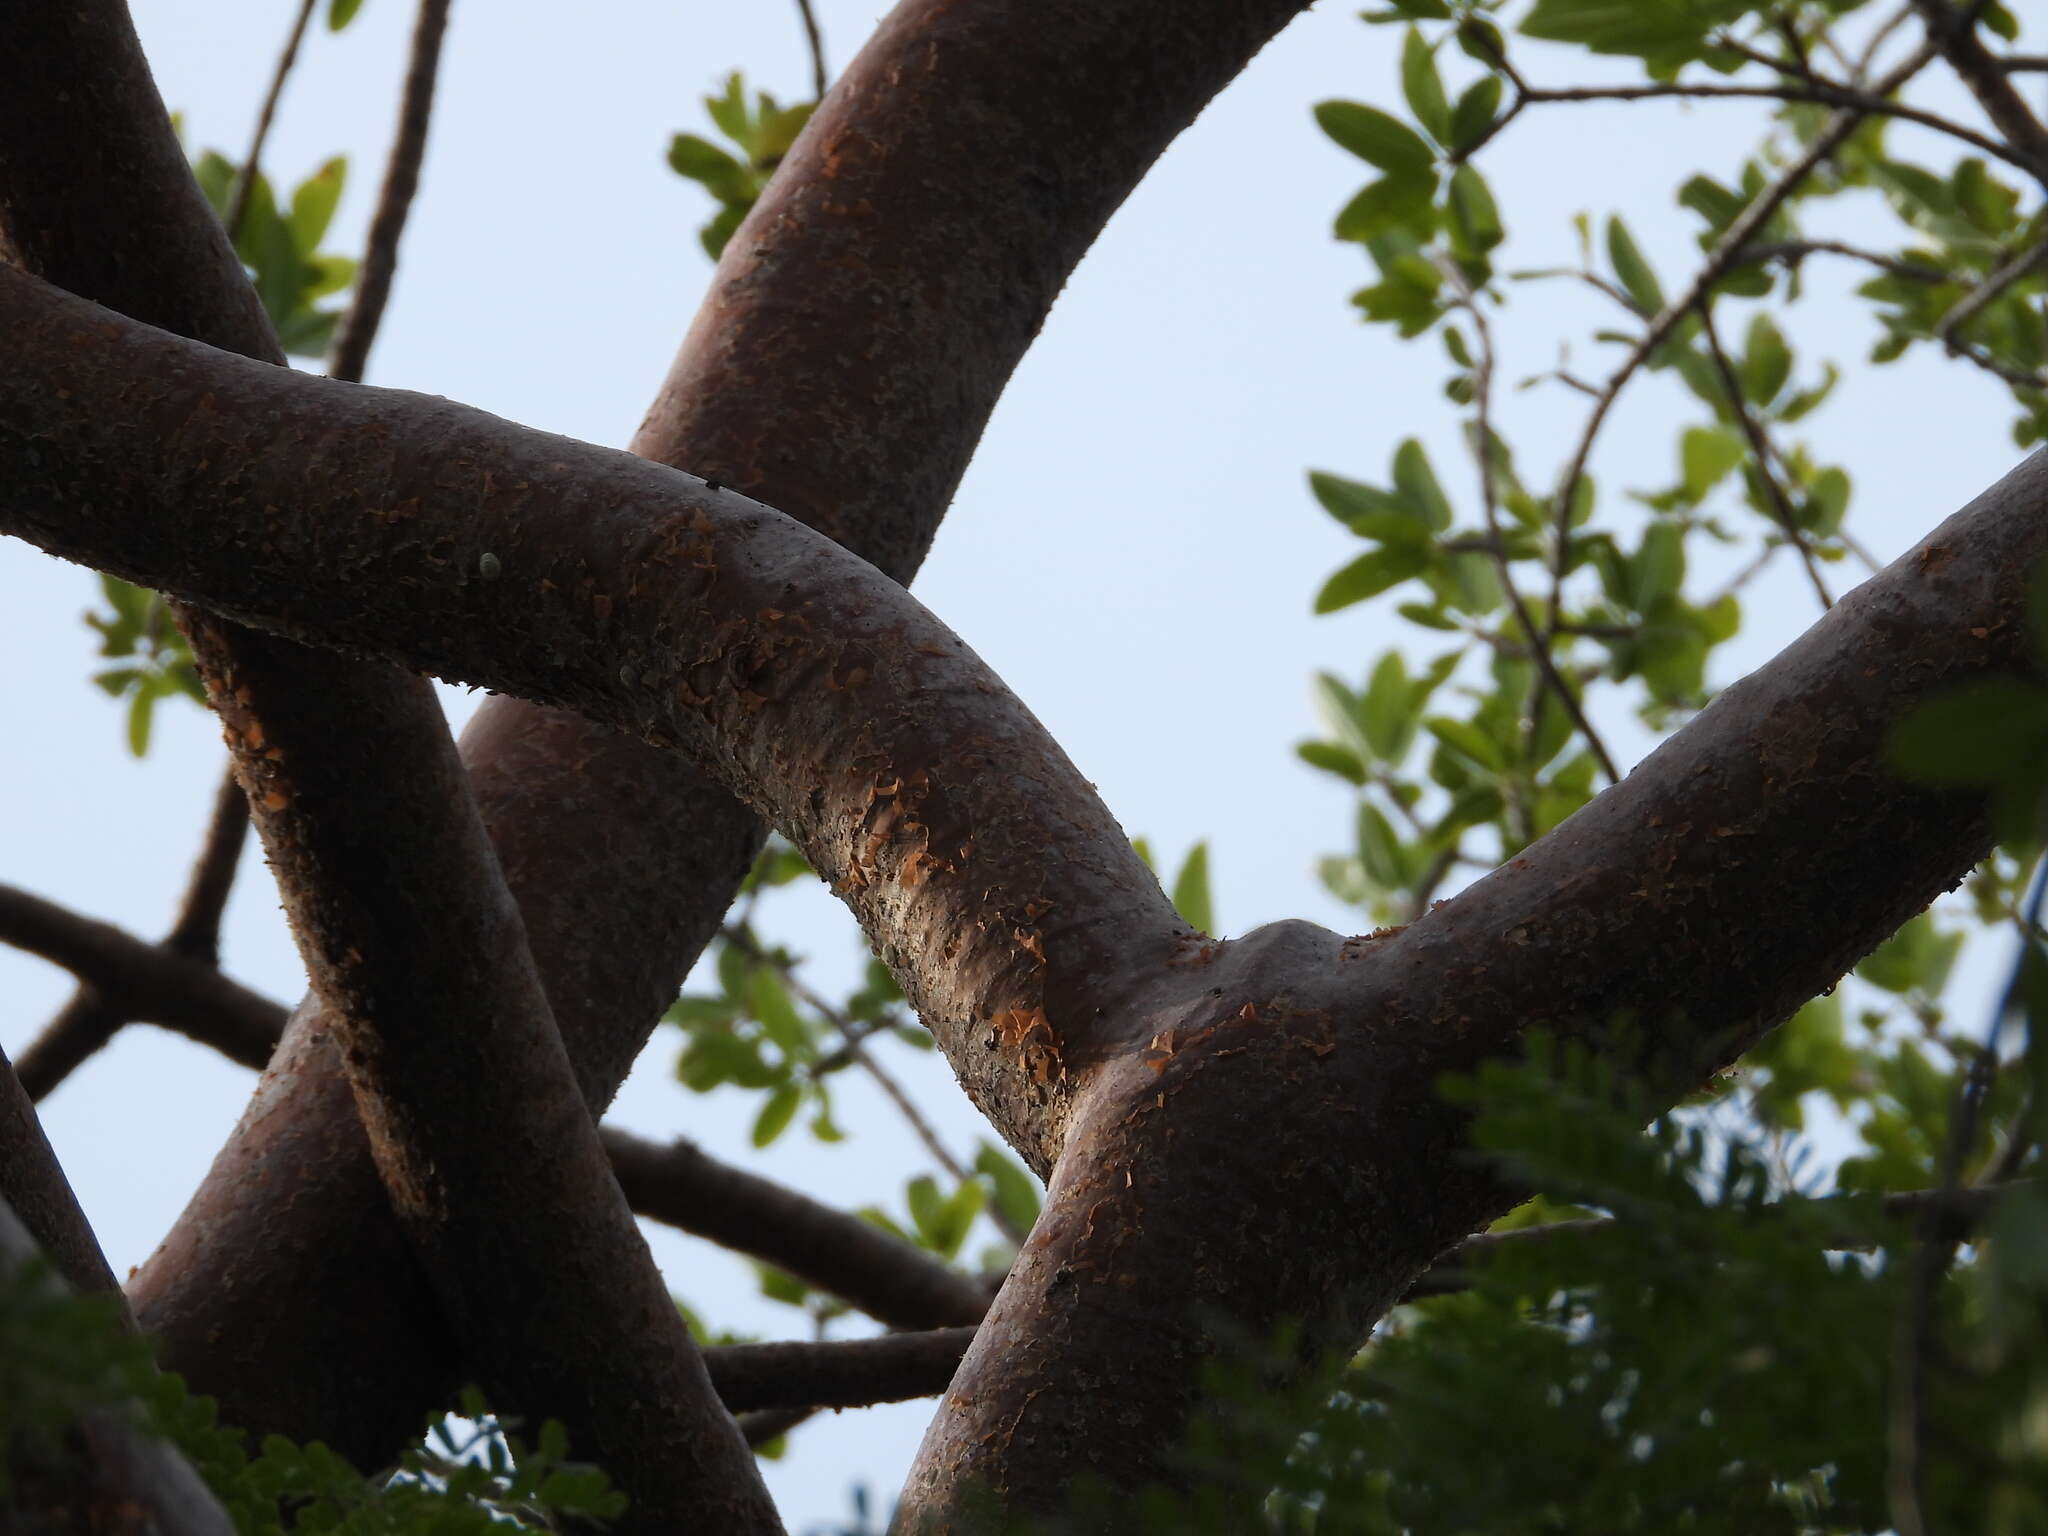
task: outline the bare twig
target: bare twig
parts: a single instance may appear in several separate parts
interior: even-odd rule
[[[249,824],[247,799],[231,770],[223,775],[204,839],[177,914],[162,945],[176,953],[218,968],[220,923],[239,865]]]
[[[1698,309],[1709,354],[1729,398],[1730,407],[1748,443],[1771,507],[1773,517],[1799,557],[1823,610],[1830,609],[1834,603],[1819,570],[1818,563],[1802,529],[1788,495],[1773,468],[1775,451],[1743,392],[1742,383],[1720,339],[1713,320],[1711,299],[1704,299]]]
[[[1740,256],[1741,264],[1778,262],[1794,268],[1811,254],[1834,254],[1870,264],[1902,279],[1931,285],[1953,281],[1953,274],[1940,268],[1915,263],[1827,238],[1752,243]]]
[[[231,240],[239,233],[260,168],[260,161],[286,81],[293,68],[317,0],[303,0],[276,65],[242,164],[232,186],[223,222]]]
[[[1659,99],[1764,99],[1825,105],[1867,116],[1882,116],[1913,123],[1968,144],[1985,154],[2032,172],[2035,165],[2030,155],[2005,142],[1943,116],[1889,98],[1888,91],[1880,87],[1867,90],[1836,84],[1808,85],[1784,83],[1766,86],[1671,83],[1621,86],[1530,88],[1523,99],[1530,105]]]
[[[89,983],[122,1019],[158,1024],[215,1047],[239,1062],[259,1068],[267,1062],[283,1016],[277,1004],[246,989],[207,966],[13,887],[0,886],[0,941],[41,957]]]
[[[1984,280],[1960,298],[1936,324],[1932,334],[1952,356],[1968,357],[1980,367],[1990,367],[2010,383],[2032,382],[2032,388],[2048,387],[2048,380],[2016,368],[2008,371],[1986,352],[1962,339],[1962,329],[2007,291],[2048,263],[2048,240],[2038,240],[1988,273]]]
[[[396,135],[370,228],[352,304],[341,321],[329,354],[328,371],[332,377],[360,383],[393,284],[399,243],[418,184],[432,110],[434,90],[450,0],[422,0],[413,34]]]
[[[829,78],[821,32],[813,9],[812,0],[796,0],[812,65],[814,100],[822,100],[828,90]]]
[[[731,1410],[856,1407],[919,1398],[942,1392],[977,1331],[973,1326],[889,1335],[868,1339],[738,1345],[705,1349],[705,1361],[720,1397]]]
[[[977,1322],[987,1306],[981,1285],[861,1218],[824,1205],[792,1189],[716,1159],[686,1140],[660,1146],[608,1125],[599,1133],[622,1189],[635,1212],[778,1266],[809,1284],[819,1286],[887,1325],[912,1329]]]
[[[232,772],[224,774],[206,836],[175,921],[159,948],[217,970],[220,920],[246,837],[248,805]],[[102,1047],[129,1021],[129,1016],[87,979],[27,1048],[16,1065],[17,1074],[30,1100],[41,1100]],[[245,1047],[247,1036],[237,1036]]]
[[[1495,445],[1490,416],[1494,355],[1491,328],[1473,290],[1454,263],[1445,262],[1441,268],[1459,293],[1461,306],[1472,320],[1479,349],[1472,375],[1478,441],[1476,449],[1483,515],[1490,538],[1494,567],[1542,681],[1588,745],[1609,783],[1618,782],[1620,776],[1608,749],[1590,723],[1577,696],[1560,673],[1554,657],[1516,583],[1506,553],[1493,460]],[[1527,724],[1528,737],[1533,740],[1541,708],[1532,704]]]

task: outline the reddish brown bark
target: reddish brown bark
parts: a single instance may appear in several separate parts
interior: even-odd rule
[[[853,63],[725,256],[704,309],[634,446],[811,517],[898,578],[914,571],[1002,387],[1080,255],[1162,148],[1298,8],[1302,0],[951,3],[909,0]],[[295,1026],[261,1091],[184,1217],[132,1288],[140,1316],[167,1339],[168,1359],[222,1397],[227,1418],[337,1443],[365,1462],[385,1458],[453,1383],[458,1367],[382,1201],[316,1016]],[[756,821],[687,763],[565,713],[492,699],[464,735],[463,759],[587,1098],[606,1102],[719,921],[759,841]]]
[[[0,277],[0,304],[38,388],[0,388],[0,432],[65,445],[65,459],[21,477],[10,525],[50,547],[137,563],[133,572],[245,616],[562,702],[687,748],[767,809],[864,917],[960,1073],[1032,1150],[1060,1152],[1047,1210],[967,1360],[921,1458],[913,1513],[950,1519],[963,1489],[985,1484],[1028,1506],[1056,1499],[1079,1457],[1116,1483],[1163,1475],[1219,1315],[1255,1335],[1292,1319],[1320,1341],[1353,1340],[1443,1248],[1504,1206],[1511,1194],[1457,1161],[1459,1122],[1433,1096],[1437,1077],[1507,1048],[1531,1025],[1596,1035],[1674,1094],[1732,1057],[1961,875],[1987,844],[1980,804],[1903,785],[1882,766],[1891,725],[1937,690],[2033,664],[2023,613],[2028,575],[2048,548],[2048,455],[2038,456],[1837,608],[1779,662],[1736,688],[1563,829],[1405,931],[1349,944],[1306,924],[1279,924],[1226,946],[1157,928],[1157,889],[1125,878],[1123,838],[1029,717],[910,597],[795,524],[651,465],[523,432],[459,408],[281,377],[100,316],[22,278]],[[926,867],[935,839],[874,826],[865,749],[890,771],[925,767],[947,816],[947,866]],[[248,467],[235,486],[189,486],[195,524],[151,527],[123,468],[150,450],[158,478],[185,487],[182,464],[230,459]],[[1059,916],[991,944],[958,929],[1020,889]],[[317,535],[268,527],[262,509],[302,474]],[[1006,770],[952,778],[946,766],[962,740]],[[293,448],[270,479],[251,421]],[[524,489],[479,499],[480,464]],[[999,1019],[1033,998],[1045,1015],[1013,1033]],[[495,581],[470,580],[485,549],[504,549]],[[388,532],[394,485],[406,489],[401,529]],[[863,713],[849,728],[835,699],[852,691]],[[89,503],[90,523],[49,510]]]

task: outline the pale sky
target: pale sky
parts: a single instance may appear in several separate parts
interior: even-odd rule
[[[1389,101],[1398,33],[1361,25],[1352,6],[1328,6],[1297,21],[1173,148],[1085,262],[1003,401],[915,590],[1033,706],[1127,827],[1172,858],[1206,835],[1226,933],[1289,915],[1359,926],[1315,881],[1315,858],[1349,846],[1350,794],[1295,761],[1293,743],[1316,731],[1306,684],[1318,667],[1356,678],[1393,642],[1428,650],[1383,602],[1314,620],[1313,590],[1358,548],[1306,495],[1310,466],[1380,481],[1398,439],[1421,435],[1454,497],[1471,498],[1437,343],[1404,346],[1350,318],[1367,259],[1328,236],[1329,219],[1369,173],[1315,130],[1308,108],[1329,95]],[[792,4],[456,2],[428,163],[369,382],[443,394],[548,430],[623,446],[651,398],[711,270],[694,236],[708,201],[662,161],[673,131],[707,131],[700,100],[734,67],[787,101],[806,95],[809,70]],[[177,900],[224,759],[214,726],[195,707],[167,705],[147,761],[126,755],[118,710],[91,687],[93,577],[0,541],[0,640],[12,655],[10,751],[0,758],[6,880],[155,938]],[[1838,272],[1814,268],[1812,300],[1787,325],[1806,369],[1833,355],[1849,377],[1806,436],[1857,477],[1852,528],[1887,558],[2014,463],[2001,390],[1975,373],[1925,362],[1861,369],[1872,331]],[[1697,253],[1671,192],[1696,166],[1724,176],[1755,139],[1749,107],[1659,105],[1532,112],[1483,161],[1514,238],[1503,267],[1573,261],[1570,212],[1622,210],[1672,289]],[[142,1261],[182,1205],[247,1097],[251,1075],[178,1038],[137,1027],[45,1104],[45,1124],[118,1272]],[[348,33],[311,33],[265,158],[274,178],[293,182],[339,151],[353,173],[329,246],[357,250],[391,130],[412,6],[371,0]],[[856,1138],[829,1149],[792,1135],[766,1156],[745,1150],[753,1101],[695,1098],[670,1080],[680,1037],[664,1029],[620,1099],[615,1118],[653,1136],[684,1134],[841,1204],[899,1201],[922,1156],[882,1101],[848,1081],[840,1118]],[[168,105],[183,113],[189,145],[239,155],[293,5],[286,0],[135,0],[137,21]],[[813,1422],[768,1476],[793,1531],[844,1514],[856,1479],[891,1498],[931,1408],[914,1403]],[[656,1250],[676,1291],[721,1325],[784,1336],[802,1319],[756,1299],[750,1270],[709,1246],[656,1231]],[[295,1000],[303,977],[253,850],[226,926],[226,967],[252,987]],[[1656,380],[1624,401],[1595,466],[1610,485],[1670,478],[1676,420],[1669,386]],[[1527,292],[1499,332],[1509,378],[1555,365],[1555,339],[1608,321],[1575,290]],[[1813,619],[1811,599],[1789,570],[1755,592],[1720,681],[1765,659]],[[70,991],[61,972],[0,950],[0,1045],[16,1054]],[[850,976],[862,953],[852,925],[818,892],[784,899],[777,932],[818,957],[822,985]],[[1576,430],[1582,404],[1558,390],[1506,396],[1505,427],[1540,480]],[[949,1139],[965,1154],[985,1132],[936,1059],[899,1053]],[[833,65],[849,58],[882,9],[873,0],[818,0]],[[1548,53],[1549,82],[1588,78],[1580,62]]]

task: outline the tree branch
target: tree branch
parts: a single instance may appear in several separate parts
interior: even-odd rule
[[[215,1047],[245,1065],[262,1067],[276,1038],[277,1006],[211,968],[13,887],[0,885],[0,941],[63,967],[92,989],[119,1018],[161,1025]]]
[[[234,1536],[234,1524],[192,1467],[166,1443],[141,1430],[125,1407],[87,1410],[67,1431],[53,1454],[38,1437],[8,1462],[7,1528],[24,1536],[79,1532],[148,1532],[155,1536]],[[36,1239],[5,1198],[0,1198],[0,1284],[12,1285],[25,1266],[42,1262]],[[62,1291],[62,1280],[46,1272],[42,1283],[50,1294]]]
[[[718,1160],[685,1140],[661,1146],[609,1125],[599,1133],[618,1180],[635,1212],[778,1266],[810,1284],[820,1286],[883,1323],[904,1329],[979,1323],[989,1297],[980,1285],[860,1218],[821,1204],[792,1189]]]
[[[975,1334],[971,1326],[916,1333],[899,1333],[868,1339],[738,1345],[707,1349],[704,1354],[720,1396],[735,1412],[775,1409],[858,1407],[939,1395]]]
[[[224,773],[206,835],[177,915],[161,946],[172,954],[218,969],[219,922],[234,880],[247,829],[247,799],[232,772]],[[41,1031],[16,1064],[16,1073],[30,1100],[41,1100],[110,1040],[132,1017],[86,981]],[[253,1034],[229,1029],[225,1043],[208,1037],[201,1042],[226,1050],[253,1043]],[[196,1005],[183,1032],[209,1027],[203,1005]]]
[[[633,446],[645,456],[689,467],[809,521],[903,582],[915,571],[1000,391],[1082,253],[1158,153],[1302,2],[1251,0],[1189,20],[1182,0],[906,0],[882,24],[787,156],[753,214],[729,244],[708,298]],[[133,1291],[144,1323],[166,1340],[167,1360],[222,1400],[224,1417],[336,1443],[362,1465],[387,1461],[460,1374],[375,1180],[316,1013],[297,1021],[252,1109]],[[620,1082],[749,868],[759,833],[753,817],[685,761],[577,717],[500,698],[487,701],[464,735],[463,756],[589,1100],[601,1106]],[[87,53],[72,75],[101,68]]]
[[[1043,1171],[1056,1156],[1074,1096],[1112,1041],[1101,1023],[1121,976],[1194,941],[1113,819],[1047,733],[960,640],[873,567],[782,515],[638,458],[521,429],[461,407],[257,365],[112,316],[17,273],[0,272],[0,311],[16,366],[0,386],[0,476],[13,494],[0,525],[54,553],[95,562],[259,625],[580,712],[690,752],[771,817],[854,909],[962,1079],[1005,1135]],[[265,419],[290,452],[266,451],[244,424]],[[244,467],[230,482],[200,469],[226,460]],[[161,468],[146,479],[132,473],[145,451]],[[296,507],[286,529],[266,509]]]
[[[1997,57],[1985,46],[1977,32],[1978,6],[1960,14],[1945,0],[1911,0],[1926,27],[1928,39],[1938,49],[2010,146],[2004,157],[2027,170],[2048,189],[2048,131],[2009,80]]]
[[[294,66],[317,0],[302,0],[276,64],[242,163],[235,176],[222,222],[231,239],[239,234],[260,168],[261,158],[284,87]]]
[[[708,1377],[605,1167],[433,691],[418,678],[246,633],[205,614],[179,614],[258,816],[301,949],[324,983],[390,1197],[426,1258],[459,1338],[482,1352],[475,1373],[529,1412],[558,1415],[592,1449],[617,1457],[639,1529],[687,1519],[737,1533],[780,1529],[752,1456],[711,1392]],[[0,107],[0,199],[11,247],[27,267],[120,306],[269,360],[244,365],[283,378],[282,354],[220,227],[211,220],[167,124],[121,5],[107,0],[36,11],[0,41],[7,78],[55,84],[8,92]],[[532,1176],[538,1201],[615,1268],[602,1288],[550,1239],[514,1192],[496,1138],[508,1134],[538,1146],[560,1139]],[[67,242],[97,231],[111,249],[94,253]],[[521,1049],[492,1059],[484,1043],[502,1035]],[[407,1058],[438,1031],[448,1049]],[[444,1071],[466,1051],[469,1073],[451,1081]],[[425,1022],[415,1033],[392,1033],[406,1019]],[[504,1330],[523,1314],[535,1331]],[[502,1267],[508,1250],[527,1267]],[[36,280],[1,268],[10,283]]]
[[[49,1257],[57,1273],[76,1291],[110,1297],[124,1320],[133,1325],[120,1290],[94,1234],[43,1131],[33,1107],[5,1056],[0,1052],[0,1209],[12,1209],[36,1245]]]
[[[421,0],[414,30],[395,139],[369,231],[352,302],[339,325],[328,357],[329,376],[353,382],[362,380],[371,345],[379,328],[396,270],[397,250],[417,187],[424,154],[450,0]]]

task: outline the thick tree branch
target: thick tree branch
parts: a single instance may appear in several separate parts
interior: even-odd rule
[[[1166,144],[1303,2],[1275,0],[1191,7],[1182,0],[904,0],[849,67],[726,251],[706,302],[633,446],[644,455],[691,468],[812,522],[902,581],[915,571],[1004,383],[1094,235]],[[336,1442],[365,1465],[387,1459],[460,1374],[386,1208],[316,1014],[295,1023],[254,1104],[175,1231],[132,1288],[145,1324],[166,1339],[169,1361],[221,1397],[228,1418]],[[565,712],[489,699],[463,737],[463,756],[585,1090],[594,1106],[609,1099],[724,912],[758,845],[755,819],[689,763]]]
[[[17,273],[0,272],[0,313],[10,371],[0,382],[0,528],[259,625],[578,711],[692,753],[773,819],[856,912],[983,1111],[1043,1171],[1056,1155],[1075,1093],[1116,1037],[1103,1031],[1119,976],[1164,961],[1193,939],[1113,819],[1048,734],[959,639],[874,568],[781,514],[641,459],[532,432],[458,406],[264,367],[119,318]],[[224,461],[244,467],[229,481],[205,468]]]
[[[1999,59],[1986,47],[1977,31],[1977,6],[1959,12],[1945,0],[1911,0],[1925,25],[1929,41],[1936,46],[2010,146],[2009,158],[2029,171],[2044,187],[2048,189],[2048,131],[2011,82]]]
[[[610,1125],[599,1134],[614,1175],[634,1213],[778,1266],[894,1328],[921,1329],[976,1323],[986,1310],[988,1294],[981,1285],[864,1220],[707,1154],[686,1140],[661,1145]],[[262,1069],[289,1017],[284,1006],[235,986],[216,972],[166,960],[162,949],[110,925],[99,924],[46,901],[0,886],[0,929],[9,910],[27,911],[35,927],[76,937],[62,947],[94,995],[125,997],[122,978],[138,970],[149,974],[163,1010],[187,1022],[187,1033],[248,1068]],[[240,1016],[232,1029],[215,1027],[231,1010],[222,1006],[223,988]],[[39,1239],[55,1252],[71,1251],[38,1227]],[[113,1006],[114,1028],[138,1017]],[[10,1143],[0,1124],[0,1149]]]
[[[606,1169],[434,694],[419,678],[237,631],[211,615],[179,615],[257,812],[301,948],[323,982],[393,1205],[424,1255],[460,1339],[481,1352],[475,1373],[525,1412],[558,1416],[597,1454],[615,1457],[640,1530],[687,1521],[737,1533],[780,1529],[752,1456],[721,1406]],[[0,76],[25,83],[0,102],[0,211],[16,261],[120,307],[266,360],[245,365],[284,378],[281,351],[226,240],[201,201],[117,0],[37,9],[0,41]],[[562,1251],[512,1190],[496,1137],[546,1148],[533,1180],[550,1218],[581,1225],[588,1252]],[[508,1037],[512,1049],[493,1060],[482,1043]],[[445,1050],[407,1057],[438,1034]],[[612,1271],[595,1286],[588,1260]],[[78,246],[89,231],[108,249]]]
[[[165,1443],[142,1431],[125,1408],[111,1407],[87,1411],[52,1450],[40,1439],[22,1447],[23,1454],[9,1458],[7,1499],[0,1511],[10,1536],[75,1536],[79,1533],[149,1532],[153,1536],[235,1536],[233,1523],[192,1467]],[[23,1266],[43,1262],[35,1236],[0,1193],[0,1284],[12,1285]],[[62,1289],[60,1259],[55,1274],[45,1272],[42,1283],[54,1294]]]
[[[126,1318],[127,1307],[97,1240],[49,1144],[33,1106],[4,1055],[0,1053],[0,1208],[11,1208],[37,1246],[48,1255],[58,1274],[76,1291],[112,1297]]]

